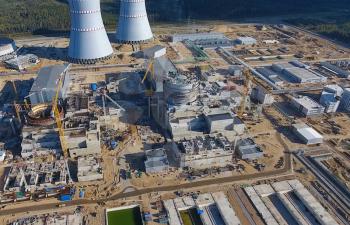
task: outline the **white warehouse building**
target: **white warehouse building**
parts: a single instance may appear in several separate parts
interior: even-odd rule
[[[323,143],[323,136],[320,134],[314,129],[310,127],[303,123],[299,123],[301,124],[294,124],[293,126],[293,130],[296,135],[302,140],[304,144],[308,145],[312,145],[319,144]]]

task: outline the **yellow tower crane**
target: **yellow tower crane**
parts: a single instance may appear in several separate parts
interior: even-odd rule
[[[56,122],[59,133],[59,136],[62,150],[65,158],[69,157],[68,156],[64,133],[64,128],[62,125],[62,123],[59,110],[58,105],[59,92],[61,87],[62,86],[64,77],[62,76],[59,81],[59,83],[57,87],[56,93],[53,100],[52,104],[52,108]]]
[[[152,79],[154,79],[154,60],[152,60],[154,59],[150,60],[150,62],[147,68],[144,76],[141,83],[143,84],[147,78],[148,75],[151,71]],[[153,95],[153,91],[151,87],[149,88],[151,89],[146,90],[146,94],[147,96],[151,96]]]
[[[242,117],[245,111],[246,104],[248,96],[251,91],[252,84],[253,78],[249,70],[245,70],[244,69],[243,74],[245,78],[244,85],[243,98],[240,105],[237,113],[238,117]]]

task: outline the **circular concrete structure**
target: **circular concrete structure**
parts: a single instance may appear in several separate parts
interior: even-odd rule
[[[27,117],[28,124],[32,125],[33,126],[47,126],[52,125],[56,123],[55,119],[53,115],[52,109],[52,105],[46,104],[40,104],[32,107],[31,111],[28,112]],[[59,105],[60,117],[63,118],[63,111],[61,107]]]

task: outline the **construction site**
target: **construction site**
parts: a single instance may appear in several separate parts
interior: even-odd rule
[[[280,25],[224,24],[218,25],[206,25],[195,27],[168,27],[157,26],[153,28],[153,39],[130,39],[119,34],[119,42],[111,44],[112,53],[107,45],[104,53],[91,60],[68,49],[69,39],[64,37],[45,37],[19,38],[12,43],[17,46],[10,54],[33,54],[33,65],[25,69],[9,67],[8,57],[0,63],[0,143],[0,224],[117,224],[118,216],[127,218],[123,225],[134,224],[203,225],[266,224],[350,224],[350,161],[350,119],[350,50],[325,39],[292,26]]]

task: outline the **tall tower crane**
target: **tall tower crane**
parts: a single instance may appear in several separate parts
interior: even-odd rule
[[[243,98],[239,107],[237,115],[240,117],[242,117],[245,111],[247,101],[251,92],[252,84],[253,80],[253,76],[251,74],[249,70],[245,70],[244,69],[243,74],[245,78],[244,86],[243,97]]]
[[[65,140],[64,132],[64,128],[62,125],[62,123],[58,106],[59,92],[62,87],[64,76],[61,76],[61,77],[58,84],[55,96],[54,97],[52,104],[52,110],[54,113],[54,115],[59,133],[60,142],[64,157],[67,158],[68,156],[68,152]]]
[[[144,76],[141,83],[143,84],[147,78],[150,72],[153,80],[155,75],[154,66],[154,58],[150,60]],[[153,96],[154,92],[153,88],[152,90],[152,85],[150,85],[149,89],[146,90],[146,95],[149,99],[149,107],[148,112],[150,118],[151,116],[151,97]]]

